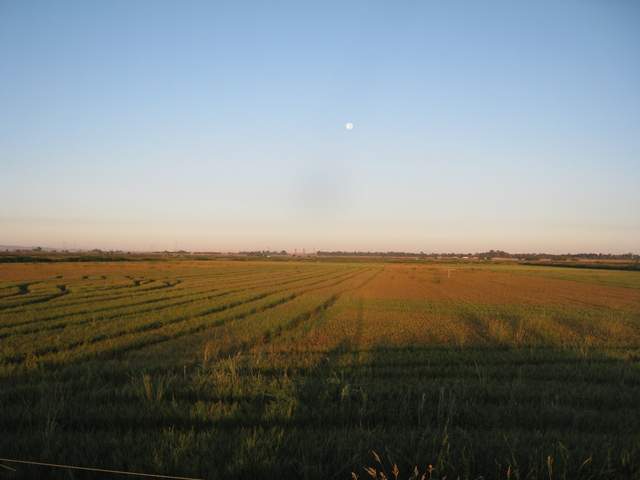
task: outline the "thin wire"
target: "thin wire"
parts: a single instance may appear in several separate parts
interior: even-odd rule
[[[0,467],[10,471],[14,472],[17,470],[9,466],[5,465],[4,465],[0,463]]]
[[[113,470],[91,467],[71,466],[73,465],[56,464],[33,461],[0,458],[0,462],[16,463],[21,464],[26,464],[70,469],[90,471],[97,472],[118,474],[125,475],[157,478],[180,480],[204,480],[199,478],[178,476],[173,476],[157,474],[153,474]]]

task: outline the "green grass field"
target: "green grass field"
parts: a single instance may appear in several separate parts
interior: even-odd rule
[[[384,470],[390,479],[397,464],[400,478],[420,478],[507,479],[640,478],[640,272],[509,265],[355,262],[177,261],[98,263],[8,264],[0,266],[0,457],[200,478],[370,478]],[[15,472],[0,468],[0,478],[116,478],[109,475],[11,464]]]

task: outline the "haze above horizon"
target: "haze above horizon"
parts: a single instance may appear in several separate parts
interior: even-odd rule
[[[505,2],[277,2],[33,2],[3,1],[0,10],[0,244],[136,250],[325,250],[467,252],[501,249],[512,252],[640,252],[640,4],[632,1]]]

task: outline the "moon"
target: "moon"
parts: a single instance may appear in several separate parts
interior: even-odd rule
[[[345,129],[348,130],[353,130],[354,126],[355,125],[351,122],[347,122],[345,125]]]

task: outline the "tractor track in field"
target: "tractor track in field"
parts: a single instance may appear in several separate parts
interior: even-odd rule
[[[132,298],[131,292],[124,294],[101,296],[84,296],[68,302],[55,304],[55,308],[65,308],[88,304],[93,304],[98,301],[101,302],[108,302],[123,299]],[[135,295],[139,297],[142,295],[163,293],[160,290],[167,288],[173,288],[179,284],[172,284],[168,286],[161,285],[136,291]],[[187,293],[181,296],[187,296],[190,290],[196,287],[207,286],[210,282],[208,277],[201,277],[202,282],[184,285],[183,288],[176,288],[174,292],[182,291]],[[12,311],[6,313],[13,315],[20,313],[30,313],[42,311],[49,311],[52,307],[44,309],[35,309]],[[253,276],[237,275],[226,279],[237,281],[247,278],[249,279]],[[59,316],[69,316],[70,312],[62,312]],[[25,324],[28,322],[15,322],[14,326],[20,323]],[[42,318],[32,320],[35,322],[42,320]],[[84,314],[91,311],[83,311]],[[76,314],[76,311],[71,314]]]
[[[56,288],[60,291],[57,293],[47,294],[43,297],[30,299],[15,305],[8,306],[4,305],[0,306],[0,311],[4,311],[9,310],[13,308],[18,308],[30,305],[48,302],[58,298],[62,297],[71,293],[71,291],[65,286],[57,285]]]
[[[17,289],[17,291],[9,294],[0,295],[0,301],[21,295],[25,295],[30,293],[29,286],[38,282],[33,282],[31,283],[23,283],[16,285],[2,287],[2,290],[7,290],[15,288]]]
[[[94,303],[97,301],[108,301],[131,297],[131,293],[123,293],[119,291],[114,295],[110,290],[115,290],[130,289],[134,288],[132,283],[127,285],[119,285],[102,290],[91,290],[80,293],[90,293],[78,298],[71,298],[68,302],[55,304],[55,308],[63,308],[86,304]],[[205,281],[210,279],[225,278],[233,278],[242,277],[242,275],[217,275],[209,277],[205,275],[197,276],[183,276],[177,279],[172,279],[178,283],[165,284],[146,288],[138,288],[131,291],[138,295],[142,292],[146,293],[155,292],[168,288],[172,288],[180,284],[185,278],[198,279]],[[40,311],[47,311],[51,308],[45,308],[39,309],[35,308],[33,309],[25,309],[8,312],[9,314],[30,313],[36,313]],[[18,304],[10,308],[20,308]],[[98,293],[97,295],[91,295],[92,291]],[[31,282],[34,283],[43,283],[41,282]],[[75,283],[74,286],[80,286]],[[248,272],[241,272],[245,274]]]
[[[48,347],[30,352],[39,356],[68,352],[84,345],[91,345],[125,336],[146,332],[151,332],[162,328],[209,315],[254,302],[275,294],[286,291],[286,289],[272,291],[261,293],[245,299],[210,308],[196,315],[183,316],[164,322],[150,322],[130,330],[116,332],[109,334],[98,335],[90,339],[79,340],[66,345],[60,348],[54,347]],[[287,302],[314,289],[307,289],[278,299],[262,307],[252,309],[247,312],[240,313],[230,317],[217,320],[215,324],[221,325],[231,318],[233,320],[246,317],[253,314],[270,309]],[[136,343],[132,345],[114,349],[113,352],[120,353],[133,349],[137,349],[152,343],[158,343],[199,331],[212,325],[200,325],[166,338],[156,339],[151,343],[150,339],[142,344]],[[359,273],[348,272],[332,278],[322,280],[318,282],[330,281],[336,278],[342,278],[337,282],[326,286],[333,286],[349,279]],[[4,357],[2,361],[9,364],[21,364],[25,358],[25,354]],[[105,356],[109,350],[102,352],[90,353],[89,356]]]
[[[64,308],[93,303],[120,299],[123,298],[130,298],[133,292],[137,295],[161,291],[167,288],[172,288],[183,282],[179,278],[176,282],[168,283],[163,280],[161,285],[158,285],[147,288],[139,288],[134,291],[126,293],[118,292],[114,295],[110,293],[106,294],[93,295],[89,294],[71,298],[68,302],[62,303],[57,303],[53,308]],[[50,309],[44,308],[38,309],[20,310],[9,312],[10,314],[29,313],[36,313],[49,310]],[[81,291],[77,293],[80,294],[87,293],[87,291]],[[80,285],[74,284],[74,288]],[[94,292],[92,289],[89,293]]]
[[[185,285],[184,288],[173,290],[174,295],[169,297],[161,295],[162,292],[157,291],[168,287],[148,289],[137,293],[135,297],[129,294],[101,299],[83,297],[78,301],[71,303],[59,304],[55,306],[56,309],[72,307],[87,304],[93,304],[97,301],[105,303],[122,299],[143,299],[141,300],[132,302],[106,306],[104,312],[108,309],[124,308],[127,306],[133,306],[146,303],[148,301],[161,301],[167,299],[175,299],[187,297],[192,293],[194,288],[200,288],[196,292],[197,294],[220,290],[221,288],[208,289],[209,282],[204,282],[193,285]],[[88,310],[79,310],[70,312],[66,311],[45,317],[42,317],[27,321],[17,322],[9,324],[5,324],[0,328],[6,328],[46,321],[72,316],[92,313],[97,311],[95,308]],[[148,298],[148,295],[159,295],[158,297]],[[6,312],[12,315],[23,312]],[[44,311],[51,310],[50,308]]]
[[[335,304],[344,293],[361,288],[372,280],[382,271],[378,270],[371,276],[363,281],[362,283],[352,287],[346,288],[333,294],[327,299],[315,307],[307,311],[301,313],[295,316],[283,325],[276,328],[273,332],[269,332],[267,340],[270,342],[275,339],[303,324],[323,314]],[[218,357],[229,356],[245,353],[261,343],[265,343],[265,333],[256,337],[253,341],[244,343],[236,348],[233,348],[219,352]],[[348,278],[353,278],[360,274],[366,273],[368,270],[364,270]]]
[[[6,313],[14,315],[24,313],[36,313],[40,311],[46,311],[52,308],[62,308],[87,303],[91,303],[102,300],[100,297],[84,296],[76,300],[72,299],[72,301],[62,304],[57,304],[52,307],[37,309],[26,309],[20,308],[30,304],[27,302],[9,306],[4,308],[3,310],[17,309]],[[159,285],[151,288],[144,289],[141,291],[148,292],[169,288],[164,285]],[[130,297],[129,293],[113,297],[113,299]]]
[[[171,297],[162,297],[133,302],[121,305],[109,306],[96,309],[60,314],[31,321],[1,325],[2,329],[31,326],[30,328],[13,332],[0,333],[0,339],[10,337],[30,334],[42,331],[52,331],[64,329],[68,326],[82,325],[95,321],[95,319],[80,320],[75,322],[58,324],[40,327],[34,327],[33,325],[58,319],[105,312],[137,306],[158,303],[164,301],[179,300],[170,304],[137,310],[133,312],[120,313],[100,318],[99,322],[107,320],[157,311],[201,301],[209,300],[259,287],[268,284],[275,286],[279,286],[324,276],[334,272],[326,272],[320,275],[315,274],[302,276],[277,283],[271,283],[267,280],[233,289],[220,292],[224,288],[217,288],[196,292],[199,296],[194,298],[193,294],[189,292]],[[180,300],[186,297],[189,300]],[[213,292],[219,292],[212,295]]]
[[[217,328],[235,321],[247,318],[258,313],[264,312],[285,304],[305,294],[318,289],[332,287],[340,284],[356,276],[362,272],[356,271],[317,282],[316,284],[337,279],[340,279],[329,284],[318,287],[302,289],[263,305],[246,311],[218,319],[209,324],[202,324],[177,332],[173,335],[154,339],[149,339],[142,344],[130,345],[120,348],[115,351],[108,351],[103,354],[124,353],[128,351],[136,350],[197,333],[210,328]],[[271,295],[285,291],[284,289],[277,292],[272,292]],[[260,299],[265,298],[269,295],[260,295]],[[250,302],[243,302],[241,305],[246,304]]]

